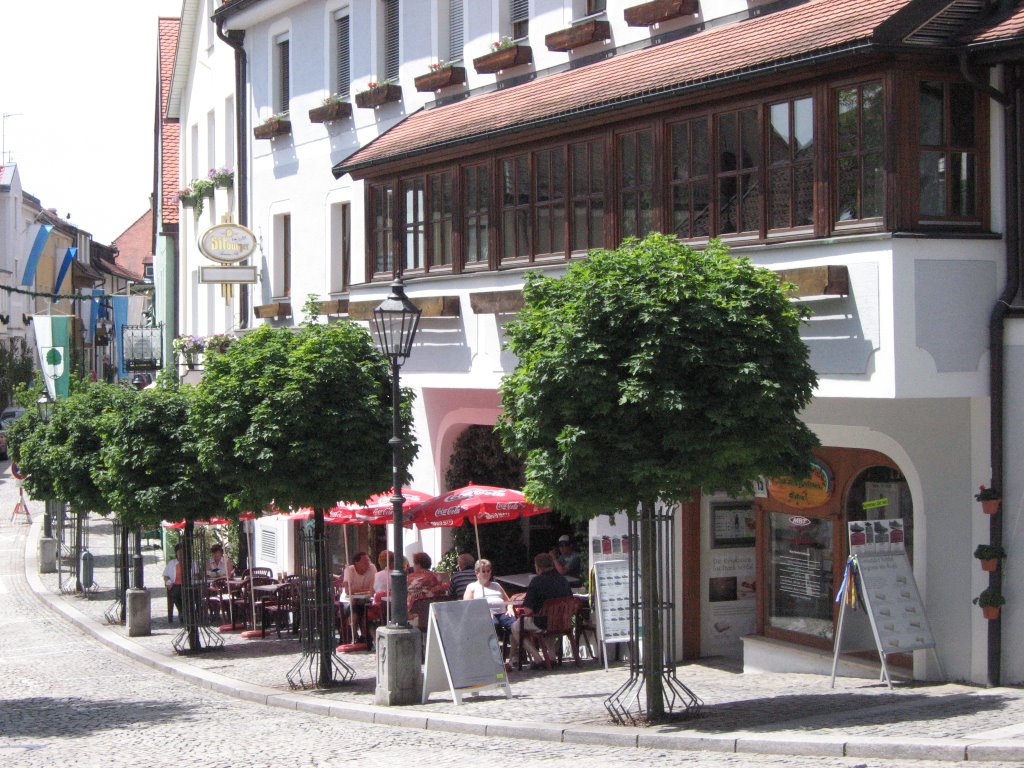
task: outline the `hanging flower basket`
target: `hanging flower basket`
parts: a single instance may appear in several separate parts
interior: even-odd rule
[[[221,168],[213,168],[209,170],[208,177],[213,183],[216,188],[229,188],[233,186],[234,180],[234,172],[229,168],[223,167]]]
[[[501,46],[491,52],[473,60],[473,66],[477,73],[484,74],[495,73],[516,66],[532,63],[532,50],[530,46],[513,43],[508,45],[501,42],[496,44]]]
[[[442,66],[415,78],[414,82],[417,92],[432,92],[442,88],[465,83],[466,79],[466,71],[464,67],[450,66]]]
[[[993,620],[999,617],[1001,606],[1006,603],[1003,595],[992,587],[988,587],[977,597],[973,599],[973,603],[981,607],[984,617],[989,620]]]
[[[999,618],[1001,609],[999,606],[987,606],[982,608],[983,615],[985,619],[990,620],[995,620]]]
[[[311,123],[324,123],[351,117],[352,113],[352,105],[348,101],[336,100],[329,100],[320,106],[310,109],[308,113],[309,119]]]
[[[374,108],[389,102],[393,102],[401,100],[402,96],[402,91],[400,86],[392,83],[379,83],[370,82],[367,90],[357,93],[355,97],[356,105],[361,108]]]
[[[979,487],[979,492],[975,494],[975,499],[980,502],[984,513],[988,515],[995,514],[999,509],[1001,498],[994,488],[987,488],[983,485]]]

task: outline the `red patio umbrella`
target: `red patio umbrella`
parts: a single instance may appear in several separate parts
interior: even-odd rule
[[[393,522],[393,506],[391,500],[392,490],[383,493],[375,494],[361,504],[341,504],[332,510],[331,518],[326,521],[338,524],[354,524],[358,523],[389,524]],[[403,511],[408,512],[413,508],[432,498],[430,494],[409,488],[402,488],[402,495],[404,499],[403,506]],[[411,518],[405,518],[403,522],[406,526],[411,524]]]
[[[212,525],[216,526],[227,525],[230,521],[224,518],[215,517],[208,520],[196,520],[193,524],[200,526],[207,526]],[[161,521],[161,527],[166,529],[177,530],[185,528],[186,522],[183,518],[182,520],[173,522],[165,521]]]
[[[409,513],[413,522],[418,528],[453,527],[461,526],[465,520],[471,521],[476,529],[478,556],[480,556],[479,534],[477,526],[481,523],[500,522],[547,513],[551,510],[535,504],[527,500],[520,490],[471,484],[435,497],[413,508]]]

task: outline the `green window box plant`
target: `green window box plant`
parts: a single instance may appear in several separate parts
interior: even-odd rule
[[[234,182],[234,171],[226,166],[221,168],[211,168],[208,173],[209,180],[213,182],[214,186],[220,188],[230,188]]]

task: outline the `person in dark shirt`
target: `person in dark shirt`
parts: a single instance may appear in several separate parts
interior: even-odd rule
[[[518,658],[519,643],[522,642],[523,647],[536,666],[542,663],[542,658],[534,644],[530,633],[546,630],[545,618],[537,615],[548,599],[572,595],[567,579],[555,570],[554,560],[549,553],[540,553],[534,557],[534,564],[537,575],[531,580],[522,604],[523,621],[517,621],[513,628],[510,650],[510,659]],[[523,631],[527,633],[525,637],[520,637]]]
[[[475,559],[471,553],[462,553],[458,558],[456,571],[452,573],[449,586],[448,594],[450,598],[457,600],[463,599],[467,586],[477,580],[475,569]]]
[[[554,559],[554,566],[557,572],[567,577],[581,579],[581,562],[579,554],[575,552],[571,538],[567,535],[562,535],[558,541],[558,548],[550,553]]]

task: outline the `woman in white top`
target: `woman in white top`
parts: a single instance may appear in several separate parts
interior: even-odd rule
[[[486,559],[479,559],[475,565],[475,570],[477,581],[469,584],[464,594],[463,600],[485,599],[489,606],[494,624],[510,630],[515,622],[515,617],[507,612],[510,606],[510,600],[502,587],[497,583],[492,581],[492,563]]]

